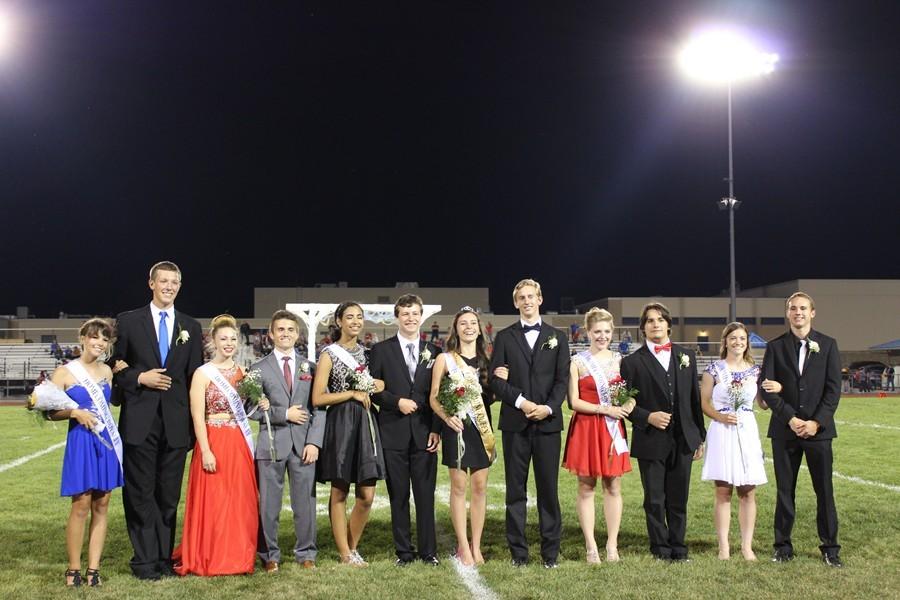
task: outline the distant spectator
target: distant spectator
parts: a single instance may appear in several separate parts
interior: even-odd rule
[[[492,322],[488,321],[486,325],[485,326],[485,331],[487,335],[489,343],[493,344],[493,335],[492,337],[493,327]]]
[[[73,359],[75,359],[80,358],[81,354],[81,350],[80,346],[76,346],[72,348],[72,350],[71,354]]]
[[[440,330],[438,322],[435,320],[431,326],[431,342],[433,343],[440,340]]]
[[[241,335],[243,339],[243,344],[250,344],[250,338],[251,328],[248,322],[244,321],[240,326],[239,330]]]
[[[577,323],[572,323],[570,326],[570,337],[572,342],[575,343],[578,341],[579,333],[579,327]]]
[[[628,342],[623,338],[621,340],[619,344],[619,353],[623,356],[628,355],[630,346]]]
[[[891,391],[895,391],[895,384],[894,380],[895,372],[892,366],[888,365],[885,371],[887,375],[887,390]]]

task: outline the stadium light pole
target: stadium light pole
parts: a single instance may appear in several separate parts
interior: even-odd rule
[[[702,81],[727,86],[728,154],[728,196],[721,198],[718,204],[720,210],[729,210],[730,280],[729,322],[736,321],[736,282],[734,213],[740,205],[734,193],[733,150],[733,123],[732,102],[733,86],[736,82],[772,73],[779,58],[777,54],[761,52],[747,39],[735,32],[726,30],[707,30],[694,35],[683,48],[678,58],[681,69],[691,77]]]

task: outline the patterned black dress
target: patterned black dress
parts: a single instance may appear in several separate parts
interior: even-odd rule
[[[343,481],[353,483],[371,482],[385,478],[386,472],[379,430],[374,410],[370,413],[374,426],[374,444],[367,412],[361,403],[355,400],[350,400],[337,404],[327,407],[323,445],[317,464],[317,478],[319,482]],[[347,379],[350,369],[331,350],[325,348],[332,362],[328,385],[328,393],[339,393],[350,389]],[[359,345],[349,353],[361,365],[367,365],[367,358],[364,346]]]

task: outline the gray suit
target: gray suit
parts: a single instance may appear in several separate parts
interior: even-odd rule
[[[256,459],[260,497],[261,534],[259,542],[258,554],[262,561],[280,561],[281,557],[278,542],[279,520],[282,504],[285,471],[289,472],[291,505],[297,540],[293,551],[296,561],[315,560],[317,555],[316,532],[315,463],[303,464],[302,457],[304,445],[311,444],[322,448],[326,412],[313,409],[311,398],[312,381],[315,366],[295,351],[294,356],[295,369],[290,397],[282,368],[273,352],[253,365],[250,369],[260,371],[264,391],[271,404],[269,411],[277,461],[271,461],[268,433],[261,410],[249,417],[260,422]],[[288,406],[301,405],[310,415],[309,421],[301,425],[288,422],[286,416]]]

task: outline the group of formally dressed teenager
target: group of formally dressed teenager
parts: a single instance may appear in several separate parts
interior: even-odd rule
[[[588,563],[602,562],[595,538],[595,487],[601,482],[606,530],[605,561],[619,561],[617,542],[622,513],[621,479],[638,459],[650,552],[661,561],[688,561],[685,533],[691,464],[706,455],[701,478],[714,482],[718,558],[728,559],[732,492],[738,490],[742,557],[755,561],[752,545],[756,514],[755,487],[767,481],[753,404],[773,410],[769,428],[777,489],[774,561],[793,559],[794,493],[801,460],[805,454],[818,500],[817,525],[825,564],[841,567],[833,493],[831,443],[840,391],[840,361],[836,341],[810,328],[816,310],[810,296],[797,292],[785,302],[790,331],[770,342],[761,368],[751,359],[747,328],[734,322],[723,330],[721,354],[698,379],[694,352],[669,341],[672,319],[664,304],[647,303],[638,322],[646,343],[625,358],[611,349],[615,321],[608,311],[594,307],[583,317],[590,347],[571,357],[565,334],[540,320],[541,286],[530,278],[517,283],[511,296],[521,319],[497,334],[489,357],[479,313],[465,306],[455,314],[444,349],[420,339],[423,299],[408,293],[395,303],[397,334],[367,350],[360,342],[365,312],[357,302],[344,302],[334,312],[331,340],[314,365],[295,350],[301,320],[284,309],[272,315],[269,332],[275,350],[251,367],[265,394],[253,405],[237,391],[247,373],[234,361],[240,334],[233,316],[217,316],[209,326],[209,361],[205,363],[199,322],[173,308],[182,283],[179,267],[166,260],[150,270],[151,304],[119,315],[117,323],[92,318],[81,327],[81,366],[97,386],[81,383],[65,365],[51,377],[81,408],[56,412],[55,419],[70,419],[60,493],[73,499],[67,530],[67,585],[101,585],[100,562],[107,526],[106,513],[111,491],[122,485],[127,529],[134,552],[130,565],[136,578],[152,580],[175,575],[221,575],[253,573],[257,558],[268,573],[278,572],[282,557],[277,536],[287,475],[296,541],[292,558],[305,568],[316,568],[316,482],[330,483],[329,517],[340,564],[365,568],[360,546],[379,480],[387,480],[396,564],[439,564],[434,512],[438,449],[450,476],[449,509],[457,546],[451,555],[464,566],[481,565],[489,470],[497,455],[490,405],[499,403],[505,479],[506,537],[514,567],[529,564],[526,530],[528,469],[534,468],[542,566],[558,566],[562,521],[557,485],[560,464],[578,478],[576,508]],[[444,377],[467,377],[478,391],[460,413],[448,414],[438,393]],[[121,458],[88,429],[97,421],[96,402],[121,404],[118,432],[103,431],[106,442],[118,442]],[[193,444],[181,541],[175,544],[176,517],[186,457]],[[639,392],[631,403],[616,401],[620,381]],[[91,517],[87,571],[80,571],[87,516]],[[563,452],[563,403],[567,398],[572,415]],[[415,502],[415,543],[410,519],[410,490]],[[624,418],[632,422],[632,440],[627,440]],[[347,501],[352,485],[355,500],[348,516]],[[259,422],[255,443],[248,423]],[[707,433],[703,413],[712,420]]]

